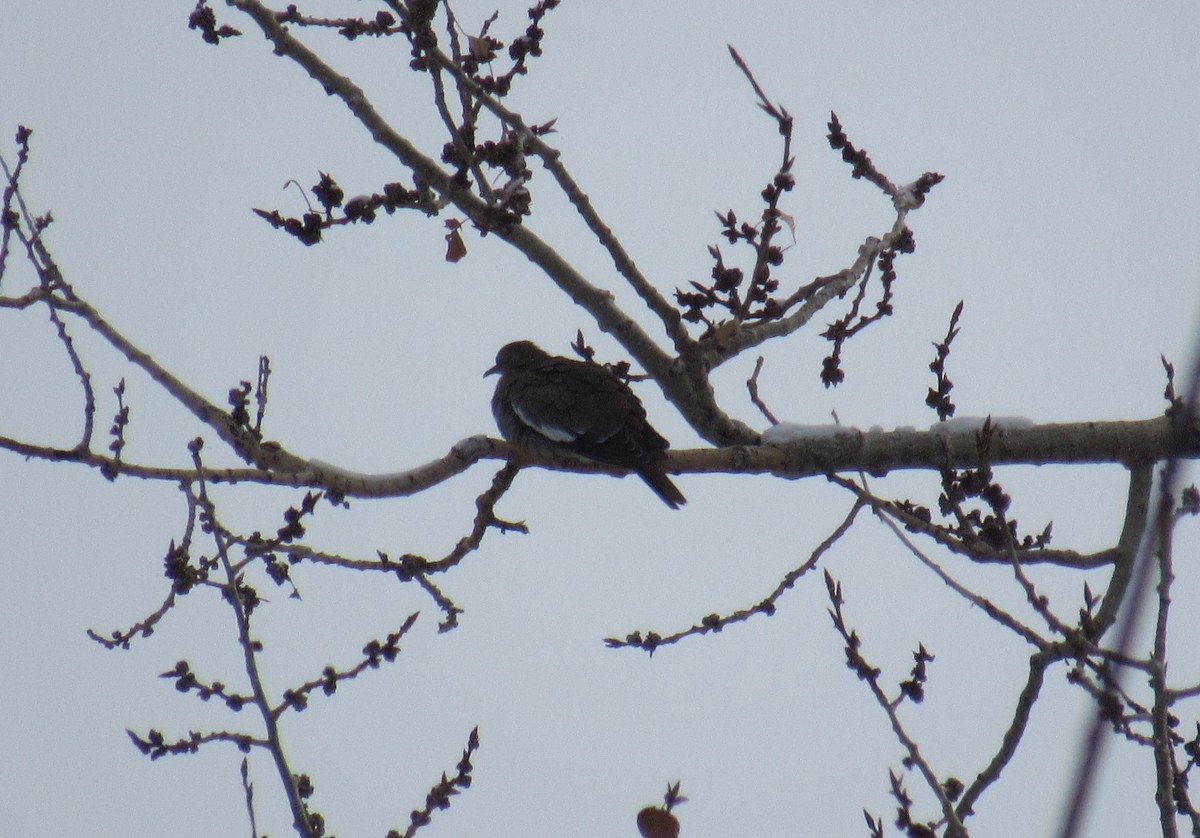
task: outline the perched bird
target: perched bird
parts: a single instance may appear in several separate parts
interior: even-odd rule
[[[625,382],[603,366],[551,355],[530,341],[517,341],[500,348],[494,365],[485,375],[500,374],[491,407],[500,431],[507,440],[538,454],[570,457],[623,468],[636,472],[661,499],[674,510],[687,500],[666,474],[663,462],[669,443],[649,425],[643,405]]]

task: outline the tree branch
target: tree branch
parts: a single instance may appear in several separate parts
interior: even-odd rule
[[[1115,566],[1102,602],[1093,621],[1092,637],[1098,642],[1114,623],[1118,612],[1125,598],[1141,542],[1146,533],[1150,507],[1150,498],[1153,481],[1153,464],[1149,459],[1129,467],[1129,486],[1124,523],[1118,543]]]
[[[701,473],[766,474],[795,479],[831,473],[864,471],[878,476],[892,471],[974,466],[979,462],[973,431],[848,431],[835,436],[821,435],[782,444],[670,450],[666,460],[667,471],[676,474]],[[241,483],[318,488],[346,497],[374,498],[412,495],[448,479],[484,459],[512,460],[523,466],[565,471],[622,475],[619,470],[579,461],[530,454],[505,441],[478,435],[457,442],[445,456],[404,471],[379,474],[353,472],[315,459],[307,460],[288,454],[266,468],[204,468],[203,479],[216,483]],[[1151,462],[1175,455],[1191,458],[1200,457],[1200,437],[1176,446],[1171,420],[1161,417],[1147,420],[1050,424],[1011,429],[997,428],[990,453],[992,465],[1035,464],[1119,464],[1134,460]],[[45,460],[76,462],[100,470],[116,466],[115,458],[103,454],[36,445],[0,436],[0,449]],[[121,460],[122,475],[175,482],[195,478],[194,468],[144,465]],[[1128,518],[1122,544],[1126,544],[1135,521]],[[268,459],[276,444],[262,443]]]
[[[255,0],[227,0],[233,6],[250,16],[274,45],[277,54],[293,59],[321,84],[327,93],[342,99],[353,114],[370,133],[374,141],[388,149],[419,178],[470,217],[478,226],[505,239],[545,272],[572,301],[589,312],[601,330],[613,335],[657,382],[664,394],[700,435],[716,444],[753,441],[755,434],[741,422],[731,418],[718,407],[710,384],[679,373],[672,358],[651,339],[638,323],[617,305],[611,292],[593,285],[554,249],[523,224],[511,224],[499,229],[488,219],[488,205],[468,190],[456,188],[449,175],[386,122],[355,83],[338,73],[292,35],[275,17],[275,13]],[[615,258],[624,267],[627,278],[641,276],[630,270],[633,263],[622,250]],[[651,288],[648,283],[636,282],[645,300]]]

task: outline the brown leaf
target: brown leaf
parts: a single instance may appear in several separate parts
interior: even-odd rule
[[[643,838],[678,838],[680,831],[680,824],[675,816],[661,807],[646,807],[639,812],[637,818],[637,826]]]
[[[454,226],[445,236],[447,243],[446,261],[456,263],[462,259],[467,253],[467,248],[458,228]]]

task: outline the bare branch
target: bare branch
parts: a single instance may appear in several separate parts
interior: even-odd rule
[[[899,699],[894,701],[888,698],[879,682],[880,670],[871,666],[860,652],[861,641],[856,633],[847,627],[842,611],[844,602],[840,584],[825,570],[825,580],[832,607],[829,613],[836,629],[844,640],[848,667],[867,683],[874,698],[888,718],[895,736],[905,750],[907,763],[916,767],[940,805],[947,828],[945,835],[949,838],[966,838],[967,831],[958,813],[932,768],[921,752],[917,743],[907,732],[898,714]]]
[[[763,356],[759,356],[756,361],[755,367],[752,376],[747,382],[747,387],[752,402],[763,414],[772,425],[778,425],[778,420],[761,399],[759,394],[758,385],[758,378],[764,364],[764,360]]]
[[[788,590],[792,589],[799,579],[815,567],[820,559],[850,528],[860,511],[866,504],[860,502],[854,504],[844,519],[812,552],[805,562],[787,573],[771,593],[753,606],[736,611],[726,616],[711,613],[690,628],[664,636],[654,631],[635,630],[622,638],[605,638],[605,644],[610,648],[633,647],[643,649],[652,655],[661,646],[673,644],[689,636],[720,632],[727,626],[746,621],[757,614],[772,616],[776,611],[778,602]]]
[[[322,833],[311,820],[297,775],[291,770],[287,760],[277,722],[277,715],[273,710],[260,674],[257,657],[259,645],[250,634],[250,616],[253,600],[246,597],[254,595],[245,589],[242,582],[235,572],[227,548],[228,542],[217,522],[215,508],[207,493],[206,483],[198,476],[194,497],[202,515],[210,526],[221,565],[226,575],[225,588],[226,600],[234,612],[239,643],[243,651],[244,668],[249,679],[253,696],[253,704],[258,708],[266,730],[266,746],[272,756],[293,816],[295,829],[304,838],[317,838]],[[197,476],[203,470],[200,455],[202,444],[198,438],[191,446]]]
[[[1153,463],[1149,460],[1140,460],[1129,466],[1129,484],[1123,528],[1118,542],[1114,571],[1099,609],[1093,621],[1091,635],[1098,640],[1111,628],[1124,601],[1132,575],[1139,549],[1146,532],[1150,509],[1150,499],[1153,482]]]
[[[956,804],[956,810],[962,819],[974,811],[974,805],[986,789],[999,779],[1004,769],[1012,759],[1025,734],[1033,709],[1040,694],[1046,671],[1051,664],[1059,659],[1059,655],[1049,651],[1037,651],[1030,658],[1028,678],[1018,698],[1012,719],[1002,738],[1001,745],[988,764],[965,791],[962,797]]]
[[[917,547],[891,518],[885,514],[886,508],[872,502],[873,496],[852,480],[830,475],[829,479],[852,492],[862,501],[871,505],[877,516],[921,563],[934,572],[943,583],[957,594],[981,609],[991,618],[1038,649],[1045,649],[1050,645],[1048,641],[1031,628],[985,597],[971,590],[956,580],[937,563]]]

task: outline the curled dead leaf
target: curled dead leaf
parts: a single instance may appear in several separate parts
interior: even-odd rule
[[[678,820],[674,815],[662,808],[653,806],[643,808],[637,815],[637,824],[640,834],[645,838],[678,838],[680,831],[680,825]]]

